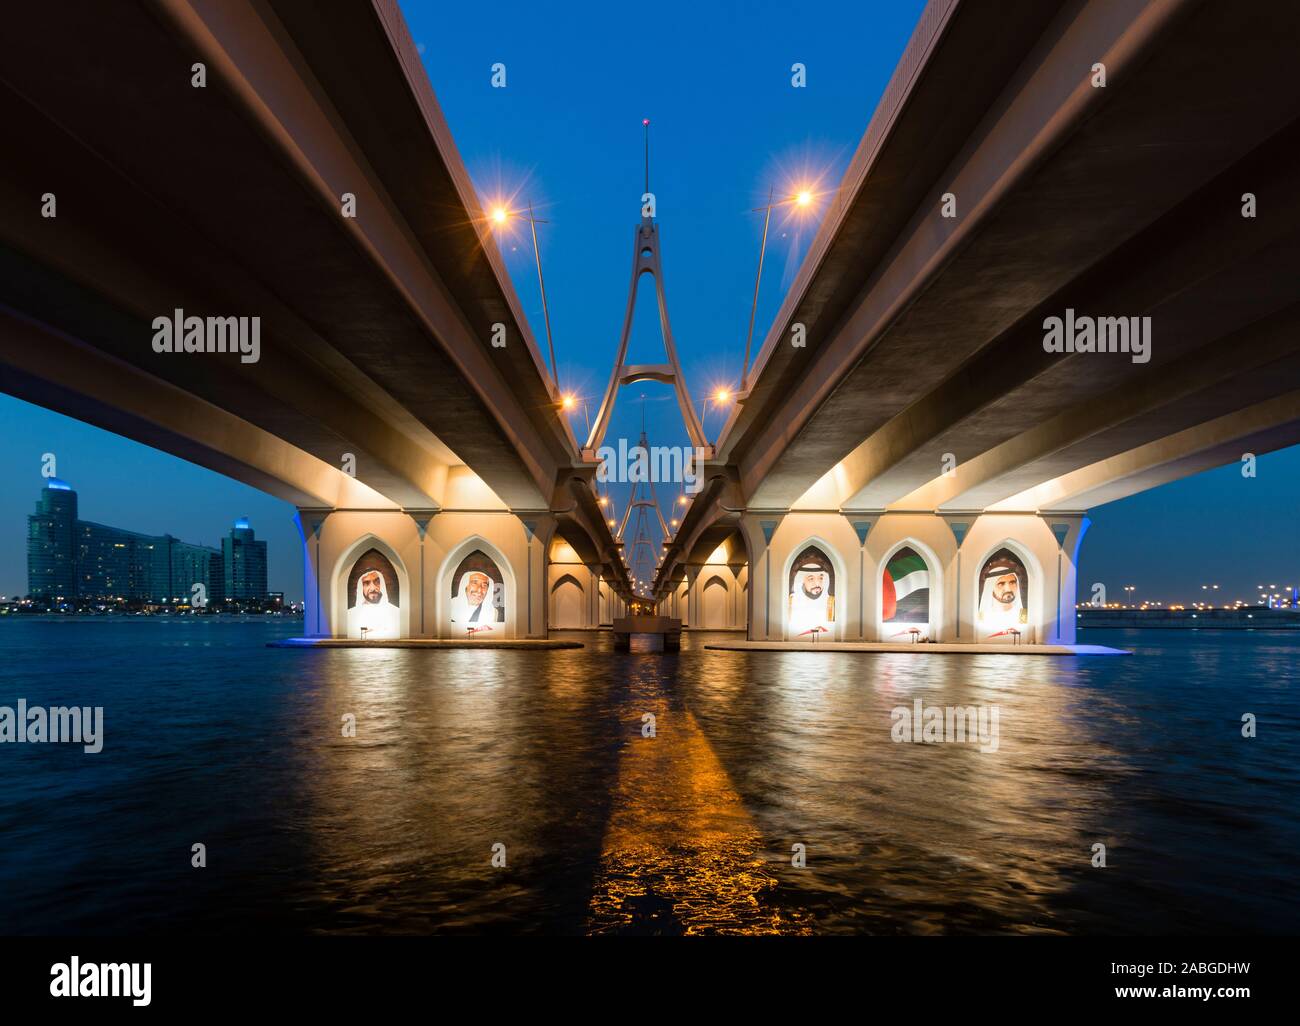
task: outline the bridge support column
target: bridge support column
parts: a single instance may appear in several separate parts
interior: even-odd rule
[[[703,566],[696,564],[689,564],[686,568],[686,605],[683,617],[683,627],[699,627],[702,623],[700,600],[700,574]]]
[[[547,547],[556,525],[551,514],[521,515],[502,509],[448,512],[389,509],[365,511],[302,508],[296,518],[304,547],[305,635],[321,637],[359,637],[364,625],[367,641],[419,637],[481,639],[545,638],[547,633]]]
[[[808,513],[796,511],[769,515],[745,513],[741,522],[750,553],[748,637],[752,640],[781,641],[1006,644],[1074,644],[1076,578],[1079,547],[1089,522],[1084,514],[982,513],[943,515],[931,513]],[[693,567],[688,567],[692,598],[699,589]]]

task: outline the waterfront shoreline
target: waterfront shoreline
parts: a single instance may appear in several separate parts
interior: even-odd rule
[[[486,640],[450,639],[429,639],[413,638],[375,641],[343,638],[300,638],[277,639],[265,645],[270,648],[307,649],[347,649],[354,648],[377,649],[498,649],[542,650],[581,649],[585,647],[581,642],[546,639],[508,639]]]
[[[735,641],[704,645],[707,650],[761,652],[791,652],[875,653],[997,655],[1040,656],[1099,655],[1133,655],[1132,651],[1097,645],[985,644],[928,643],[906,644],[882,642],[802,642],[780,641]]]

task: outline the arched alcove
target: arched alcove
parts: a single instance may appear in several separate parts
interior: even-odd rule
[[[843,562],[835,548],[820,537],[810,537],[795,547],[784,565],[781,583],[783,589],[782,616],[786,640],[836,640],[843,637],[845,611],[842,591],[847,580]]]
[[[516,636],[517,628],[514,605],[517,594],[513,569],[503,553],[483,537],[475,535],[453,548],[440,567],[437,578],[437,600],[439,631],[441,636],[474,640],[512,638]]]
[[[730,626],[728,612],[729,594],[730,590],[728,584],[721,575],[713,574],[704,584],[700,591],[700,623],[691,625],[703,629],[722,629]]]
[[[413,598],[405,565],[393,548],[374,534],[367,533],[347,548],[337,561],[331,573],[331,623],[333,635],[351,637],[361,640],[393,640],[410,636],[410,615]]]
[[[1046,582],[1039,562],[1027,548],[1012,539],[1007,538],[991,546],[976,564],[973,585],[975,636],[977,642],[1000,643],[1035,642],[1042,627],[1043,592]]]
[[[907,538],[895,544],[882,557],[875,571],[876,582],[877,636],[881,642],[910,643],[914,641],[936,641],[942,618],[942,567],[934,551],[917,539]]]
[[[556,629],[578,629],[587,626],[585,613],[586,593],[581,583],[572,574],[564,574],[554,582],[551,588],[549,619],[549,626]]]

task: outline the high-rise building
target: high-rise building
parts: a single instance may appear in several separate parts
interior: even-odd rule
[[[71,600],[77,596],[76,556],[77,495],[69,486],[56,478],[49,478],[36,505],[36,512],[28,517],[27,553],[28,559],[28,593],[54,600]]]
[[[256,541],[253,530],[249,525],[247,518],[240,517],[235,523],[229,535],[222,540],[222,567],[224,575],[224,598],[237,601],[250,600],[265,600],[268,594],[267,577],[267,547],[265,541]]]
[[[156,546],[162,539],[91,522],[78,520],[76,524],[76,576],[78,597],[109,600],[118,598],[150,600]]]
[[[155,563],[155,583],[153,587],[153,597],[155,601],[176,603],[193,601],[196,596],[196,584],[204,585],[200,594],[210,603],[220,603],[224,596],[223,556],[219,549],[182,542],[167,534],[160,540],[159,553]]]
[[[78,519],[77,494],[67,483],[51,477],[43,489],[34,514],[28,516],[28,594],[56,601],[87,599],[142,601],[172,604],[188,603],[201,595],[209,603],[220,603],[225,597],[266,598],[266,542],[256,542],[245,518],[237,523],[231,553],[239,556],[241,596],[230,595],[222,549],[182,542],[170,535],[152,536]]]

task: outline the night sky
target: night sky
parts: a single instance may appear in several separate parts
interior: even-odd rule
[[[716,387],[738,383],[762,223],[757,208],[774,186],[778,196],[806,183],[830,193],[849,162],[923,5],[919,0],[819,5],[817,13],[790,3],[660,4],[650,12],[628,5],[571,5],[540,18],[534,4],[402,4],[461,155],[485,201],[528,202],[546,223],[538,228],[562,387],[585,398],[593,415],[608,380],[624,312],[644,171],[642,118],[651,118],[651,190],[657,196],[669,312],[681,360],[697,404]],[[78,491],[82,518],[213,545],[244,514],[270,549],[269,588],[302,598],[301,557],[291,506],[220,475],[14,399],[0,395],[0,473],[8,483],[0,503],[0,594],[25,593],[25,518],[39,494],[42,453],[56,454],[59,475]],[[1189,601],[1202,597],[1201,584],[1218,583],[1224,599],[1253,599],[1257,583],[1300,584],[1295,512],[1300,486],[1300,452],[1293,449],[1260,458],[1254,480],[1232,465],[1094,510],[1079,578],[1083,598],[1094,580],[1104,582],[1113,601],[1131,583],[1139,600]],[[820,209],[800,220],[774,216],[755,331],[757,350],[815,230]],[[685,434],[669,388],[651,383],[624,388],[608,438],[638,437],[643,413],[653,444],[685,444]],[[540,346],[546,345],[530,240],[522,233],[502,238],[509,268]],[[651,279],[644,278],[628,361],[662,361]],[[492,64],[506,64],[507,88],[491,88]],[[807,88],[791,88],[791,64],[807,67]],[[724,417],[710,406],[705,432],[715,438]],[[581,407],[574,418],[575,434],[585,435]]]

